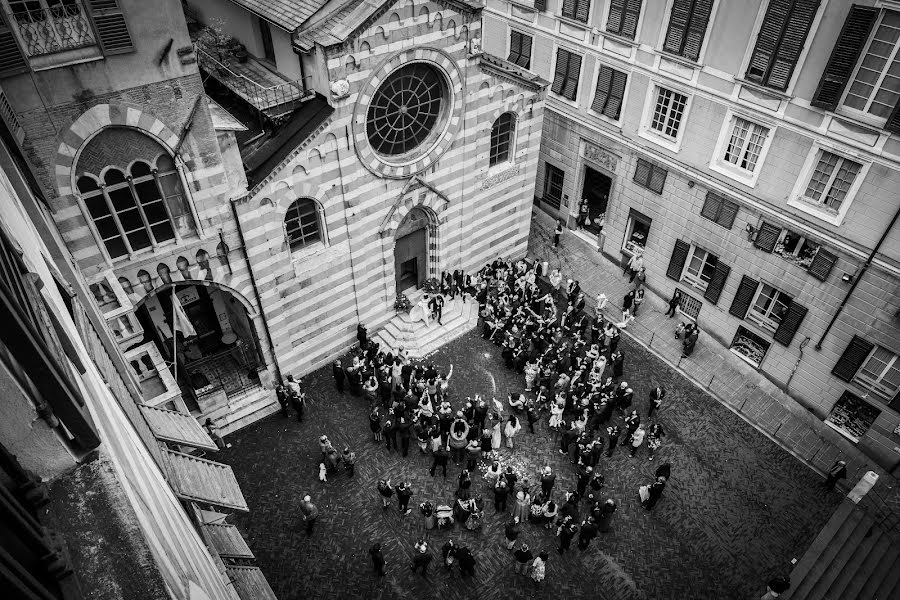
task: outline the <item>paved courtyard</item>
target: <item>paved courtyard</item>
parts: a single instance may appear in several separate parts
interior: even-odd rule
[[[493,513],[492,493],[478,474],[474,487],[486,497],[486,518],[482,531],[429,532],[429,545],[435,557],[427,580],[409,570],[415,539],[425,531],[417,506],[419,502],[450,503],[460,467],[451,466],[447,479],[429,477],[430,457],[420,456],[414,444],[407,459],[371,441],[364,399],[337,395],[327,368],[305,378],[311,404],[304,424],[273,415],[227,438],[234,446],[215,457],[233,466],[252,512],[230,518],[245,535],[278,598],[473,598],[728,599],[759,598],[769,577],[790,572],[790,559],[800,557],[841,499],[840,493],[823,493],[819,476],[624,334],[619,347],[625,352],[625,377],[635,390],[637,408],[644,418],[650,386],[660,382],[669,392],[659,418],[667,434],[654,462],[648,462],[645,447],[632,459],[621,449],[601,463],[607,494],[618,502],[610,533],[600,535],[584,554],[575,549],[563,556],[555,553],[555,539],[548,530],[526,523],[521,538],[535,551],[551,551],[543,589],[535,592],[530,579],[515,574],[511,555],[502,545],[504,518]],[[498,349],[472,332],[440,349],[432,359],[444,368],[455,365],[451,388],[455,404],[475,393],[505,397],[507,389],[523,389],[522,377],[503,368]],[[574,467],[558,453],[545,414],[534,436],[523,431],[511,456],[507,449],[503,455],[533,473],[548,464],[559,474],[554,493],[575,488]],[[318,435],[328,434],[339,450],[348,443],[359,455],[355,478],[343,474],[318,482]],[[374,486],[380,477],[412,481],[414,512],[401,519],[394,504],[384,512]],[[475,579],[442,571],[438,550],[449,536],[472,550],[478,562]],[[673,475],[658,506],[650,514],[640,508],[637,490],[663,461],[672,463]],[[311,538],[301,531],[299,501],[308,492],[322,513]],[[385,578],[375,577],[366,549],[381,541],[388,564]]]

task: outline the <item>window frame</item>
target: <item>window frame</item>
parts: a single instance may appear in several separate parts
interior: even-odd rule
[[[788,205],[801,211],[814,216],[825,222],[837,226],[842,223],[860,188],[868,173],[871,163],[858,157],[851,153],[814,141],[806,160],[788,200]],[[822,152],[828,152],[841,158],[859,163],[861,166],[853,183],[848,190],[839,209],[835,212],[822,208],[820,204],[807,200],[805,194],[814,171]]]
[[[729,351],[737,356],[755,368],[760,368],[773,344],[756,332],[740,323],[736,330],[732,341],[729,345]],[[754,363],[752,359],[745,354],[736,349],[735,345],[738,339],[743,336],[747,337],[752,336],[760,340],[750,340],[755,343],[764,344],[765,348],[761,357],[758,363]]]
[[[558,45],[556,49],[554,61],[551,63],[552,67],[553,77],[548,91],[555,98],[577,108],[580,95],[580,88],[582,84],[582,75],[585,64],[585,55],[565,47]],[[580,58],[578,71],[575,82],[574,98],[570,99],[561,93],[553,91],[556,75],[556,65],[559,59],[559,52],[564,51],[571,55],[575,55]],[[562,90],[565,88],[565,81],[571,77],[568,71],[568,61],[567,68]]]
[[[712,278],[715,274],[715,270],[720,257],[705,249],[695,244],[691,244],[691,248],[686,258],[682,273],[679,281],[686,283],[700,292],[705,293]],[[693,260],[699,251],[704,253],[704,257],[701,260],[700,267],[696,275],[690,272]],[[703,272],[706,267],[713,269],[708,282],[703,279]],[[716,261],[710,265],[709,258],[713,257]]]
[[[325,233],[323,209],[316,199],[308,196],[300,196],[292,201],[285,212],[282,221],[282,225],[286,242],[291,255],[302,254],[312,249],[327,246]],[[312,208],[311,212],[300,213],[298,207],[296,221],[299,227],[289,230],[288,219],[294,220],[290,213],[301,201],[307,201]],[[312,240],[312,234],[307,235],[303,233],[303,224],[302,219],[309,214],[313,214],[316,227],[316,238]],[[291,234],[296,231],[300,231],[300,238],[296,239]]]
[[[649,217],[633,209],[630,209],[625,228],[621,249],[622,253],[629,256],[633,256],[635,252],[636,246],[628,246],[633,243],[630,239],[634,232],[634,226],[635,222],[640,222],[647,227],[648,232],[647,239],[649,239],[649,232],[652,227],[652,218]],[[641,247],[641,254],[645,254],[647,250],[646,239],[645,244]]]
[[[505,166],[515,162],[515,152],[517,121],[516,114],[510,111],[505,111],[498,116],[491,124],[489,139],[489,161],[488,168],[492,168]],[[494,129],[500,124],[500,120],[508,116],[509,118],[509,128],[506,132],[506,155],[501,159],[495,156]],[[498,147],[503,143],[498,142]]]
[[[641,0],[640,8],[638,12],[634,35],[630,37],[619,32],[615,32],[608,29],[609,25],[609,18],[612,8],[612,0],[611,0],[607,9],[603,12],[602,21],[599,29],[602,35],[612,37],[613,39],[624,40],[630,43],[637,43],[640,37],[643,21],[644,11],[647,4],[647,0]],[[623,0],[623,23],[626,12],[629,0]]]
[[[889,389],[881,383],[884,379],[885,375],[895,368],[900,370],[900,354],[886,347],[879,344],[874,344],[874,346],[860,365],[851,381],[858,386],[875,394],[886,403],[890,403],[892,399],[900,393],[900,386],[893,390]],[[867,365],[879,350],[886,352],[891,355],[880,375],[874,380],[866,376],[861,376]]]
[[[754,118],[750,118],[746,115],[729,109],[726,113],[709,166],[711,170],[726,176],[751,188],[757,183],[777,128],[771,124]],[[742,160],[750,143],[753,127],[764,128],[766,132],[762,140],[759,152],[754,164],[754,169],[750,171],[729,161],[725,157],[739,119],[751,124],[740,153],[738,163]]]
[[[560,0],[559,3],[558,16],[562,18],[581,25],[581,26],[590,27],[593,20],[593,14],[597,1],[593,0],[571,0],[574,2],[573,9],[573,15],[569,16],[564,13],[565,5],[565,0]],[[577,8],[580,2],[586,2],[588,6],[586,18],[583,22],[575,16],[578,12]]]
[[[544,177],[543,194],[541,198],[541,203],[546,204],[558,211],[561,210],[564,195],[565,175],[565,171],[559,167],[553,164],[548,161],[544,161],[545,166],[544,173]],[[558,171],[560,175],[560,180],[558,185],[559,189],[559,197],[548,201],[548,198],[553,198],[550,194],[550,188],[554,185],[551,175],[555,175]]]
[[[638,134],[644,139],[674,152],[679,152],[684,137],[684,133],[692,104],[693,95],[676,86],[671,86],[660,81],[652,80],[646,94],[642,118]],[[664,90],[684,96],[686,100],[681,116],[675,138],[667,136],[652,126],[660,93]],[[668,111],[666,118],[668,120]]]
[[[795,298],[773,285],[769,284],[764,281],[760,281],[752,298],[744,320],[753,323],[769,333],[774,334]],[[755,310],[757,302],[766,287],[770,288],[774,292],[770,299],[771,304],[766,309],[765,313],[762,314]],[[784,306],[782,315],[777,322],[771,317],[774,307],[779,303]],[[789,302],[782,302],[780,296],[784,295],[789,298]]]
[[[48,0],[5,0],[0,3],[0,9],[9,21],[10,27],[21,48],[24,55],[29,62],[42,57],[57,55],[86,48],[99,46],[99,38],[92,21],[91,14],[84,0],[74,0],[79,9],[79,13],[87,26],[89,34],[85,37],[91,39],[80,44],[63,47],[64,33],[61,33],[59,25],[61,18],[53,13]],[[30,53],[22,33],[22,27],[18,22],[18,18],[10,2],[23,5],[32,2],[39,4],[40,11],[44,18],[40,20],[47,24],[45,28],[52,33],[53,41],[60,45],[58,49],[42,52]],[[63,0],[56,0],[60,5]]]
[[[665,44],[668,33],[674,5],[676,0],[666,0],[666,4],[664,12],[665,18],[660,29],[657,48],[660,55],[678,61],[684,61],[696,67],[702,65],[705,59],[705,54],[707,50],[710,32],[714,25],[718,10],[721,0],[712,0],[712,5],[709,17],[700,46],[697,59],[695,60],[674,52],[665,49]]]
[[[510,26],[509,28],[509,34],[507,37],[507,44],[506,53],[507,61],[512,62],[518,66],[526,70],[530,70],[534,51],[534,36],[526,32],[521,29]],[[528,37],[531,41],[531,45],[526,67],[514,61],[510,61],[509,59],[512,55],[512,39],[513,33],[516,33],[523,37]],[[519,48],[519,57],[521,57],[521,48]]]
[[[593,74],[591,88],[594,92],[590,99],[587,110],[590,114],[599,118],[617,127],[621,127],[624,119],[624,111],[626,102],[630,89],[632,77],[630,77],[628,72],[616,68],[612,66],[595,60],[597,64]],[[593,108],[594,100],[597,94],[597,87],[601,71],[605,67],[611,69],[613,74],[620,73],[625,76],[625,84],[622,95],[618,118],[614,119],[605,114],[598,112]]]
[[[900,18],[900,6],[894,5],[887,5],[883,2],[877,2],[875,8],[880,10],[879,14],[868,35],[865,46],[861,49],[853,69],[841,93],[835,112],[852,118],[861,122],[875,126],[882,130],[886,128],[896,107],[900,104],[900,96],[885,118],[871,114],[866,110],[862,110],[847,106],[845,102],[862,65],[887,12],[895,12]],[[895,42],[891,56],[891,60],[880,74],[878,82],[867,101],[867,106],[871,105],[872,100],[878,92],[892,61],[900,59],[900,38]]]

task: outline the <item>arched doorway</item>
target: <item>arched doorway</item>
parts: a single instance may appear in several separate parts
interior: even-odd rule
[[[186,281],[160,287],[147,295],[137,309],[136,314],[145,332],[143,343],[153,342],[174,374],[188,409],[205,412],[209,405],[220,400],[250,391],[261,386],[259,371],[265,367],[254,324],[243,303],[227,288],[198,281]]]
[[[414,207],[405,217],[397,228],[395,235],[395,274],[397,293],[418,288],[428,276],[428,246],[430,221],[428,213],[420,207]]]

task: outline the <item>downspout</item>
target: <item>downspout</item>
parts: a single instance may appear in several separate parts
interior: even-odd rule
[[[847,302],[859,283],[888,235],[900,216],[900,208],[899,206],[891,221],[881,236],[878,242],[861,267],[858,273],[854,278],[851,286],[838,308],[833,317],[815,346],[815,350],[821,350],[823,342],[841,313]]]
[[[354,297],[357,317],[357,323],[360,323],[361,315],[355,267],[353,256],[352,245],[348,214],[350,207],[347,201],[345,193],[344,180],[341,163],[340,142],[335,136],[335,141],[339,181],[341,196],[341,201],[343,208],[344,225],[347,232],[348,254],[352,278],[353,293]],[[349,134],[349,129],[345,125],[345,136],[348,146],[348,151],[351,138]],[[323,206],[323,216],[322,221],[325,222]]]
[[[269,345],[273,355],[273,363],[277,380],[281,382],[282,378],[281,369],[278,362],[278,357],[269,328],[263,304],[249,257],[245,240],[241,225],[236,207],[236,199],[231,199],[230,204],[241,246],[241,250],[248,267],[248,272],[255,298],[259,307],[260,315],[263,322],[263,328]]]

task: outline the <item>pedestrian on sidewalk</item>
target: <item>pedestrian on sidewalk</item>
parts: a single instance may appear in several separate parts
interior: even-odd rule
[[[649,511],[653,509],[661,497],[666,484],[667,478],[663,476],[658,476],[655,482],[654,482],[648,486],[641,486],[640,491],[641,505],[644,509]]]
[[[494,486],[494,505],[496,513],[505,512],[507,507],[507,503],[509,488],[505,478],[500,476]]]
[[[619,438],[621,434],[621,430],[618,425],[614,425],[607,428],[607,432],[609,437],[609,443],[608,447],[606,451],[606,456],[611,457],[617,445]]]
[[[514,551],[515,569],[516,574],[527,574],[527,570],[530,564],[533,560],[534,556],[527,544],[523,543],[519,548]]]
[[[382,436],[385,441],[387,450],[390,451],[397,447],[396,432],[397,429],[392,421],[389,417],[382,426]]]
[[[697,326],[690,322],[685,329],[685,335],[683,343],[683,349],[682,358],[687,358],[692,354],[699,336],[699,332]]]
[[[646,281],[646,272],[645,267],[642,266],[636,273],[634,277],[634,289],[637,293],[637,291],[642,291]]]
[[[556,227],[554,233],[553,245],[555,248],[559,246],[560,240],[563,233],[563,224],[562,220],[557,220]]]
[[[623,275],[629,275],[629,282],[633,281],[638,271],[644,266],[643,261],[642,253],[635,251],[635,252],[626,264],[623,270]]]
[[[410,513],[412,509],[408,507],[409,502],[413,494],[410,482],[402,482],[397,486],[396,491],[398,502],[398,508],[401,517]]]
[[[434,478],[436,467],[441,466],[444,478],[446,479],[447,473],[447,464],[449,457],[449,446],[440,446],[437,451],[433,453],[433,463],[430,470],[430,475]]]
[[[441,550],[443,559],[443,563],[445,570],[449,570],[451,568],[456,556],[457,548],[452,539],[448,539],[448,541],[443,545]]]
[[[333,364],[332,372],[336,388],[339,394],[344,395],[346,375],[340,360],[336,360]],[[289,380],[292,380],[292,376],[288,375]]]
[[[650,418],[655,410],[659,409],[666,395],[666,391],[664,387],[658,384],[650,393],[650,400],[647,417]]]
[[[668,302],[668,309],[665,315],[670,318],[674,317],[677,309],[680,307],[682,299],[682,295],[680,290],[676,289],[673,294],[672,298]]]
[[[576,225],[579,230],[584,228],[587,223],[585,222],[589,221],[589,204],[587,198],[582,198],[580,202],[579,202],[577,219],[576,220]]]
[[[645,296],[645,292],[643,288],[641,288],[636,291],[633,302],[633,307],[632,314],[635,318],[638,314],[640,307],[644,301]]]
[[[319,515],[319,512],[317,508],[311,501],[310,495],[305,495],[300,505],[300,509],[305,527],[306,533],[310,536],[312,533],[313,527]]]
[[[600,509],[600,519],[598,523],[598,528],[600,532],[607,533],[610,529],[611,518],[617,507],[615,501],[609,497]]]
[[[377,489],[381,497],[383,504],[383,510],[390,506],[391,502],[390,500],[394,493],[394,488],[391,486],[390,479],[380,479],[377,483]]]
[[[386,562],[383,555],[380,543],[376,543],[369,549],[369,553],[372,560],[375,571],[378,576],[385,576],[384,568],[387,563]]]
[[[511,449],[515,446],[513,441],[515,437],[521,429],[521,425],[518,418],[514,415],[511,414],[508,419],[504,431],[506,438],[506,446]]]
[[[551,466],[545,466],[540,479],[541,491],[544,497],[548,497],[551,495],[556,479],[556,475],[552,471]]]
[[[411,569],[415,574],[421,567],[423,576],[427,577],[427,570],[432,558],[432,556],[428,549],[427,543],[424,537],[418,540],[414,546],[415,552],[412,562]]]
[[[549,554],[546,552],[541,552],[537,558],[535,558],[530,567],[530,576],[534,582],[535,588],[539,588],[545,577],[545,573],[546,563],[549,558]]]
[[[612,374],[613,378],[622,378],[624,371],[624,354],[619,351],[615,351],[611,356],[612,370]]]
[[[351,451],[349,447],[345,447],[342,453],[342,459],[344,466],[345,472],[351,477],[353,477],[355,473],[355,467],[356,457],[355,453]]]
[[[276,385],[276,397],[278,402],[281,407],[282,414],[285,418],[289,418],[290,414],[288,409],[289,405],[288,393],[286,388],[283,384]]]
[[[578,546],[579,550],[584,551],[587,549],[593,539],[597,536],[598,528],[592,517],[590,517],[582,522],[581,529],[579,535]]]
[[[828,472],[824,484],[826,490],[833,490],[838,480],[846,478],[847,474],[846,466],[846,462],[842,460],[837,460]]]
[[[557,549],[559,554],[563,554],[569,549],[571,541],[574,537],[578,530],[578,526],[570,515],[564,518],[562,523],[557,530],[557,535],[559,538],[559,545]]]
[[[601,315],[601,311],[605,308],[608,303],[608,299],[606,295],[602,292],[597,295],[596,299],[595,310],[595,315]]]
[[[519,517],[514,517],[511,521],[507,523],[504,530],[505,536],[505,542],[507,550],[512,550],[520,533],[519,521],[520,523]]]
[[[623,316],[623,320],[627,320],[634,302],[635,294],[634,290],[630,290],[624,297],[622,307]]]

